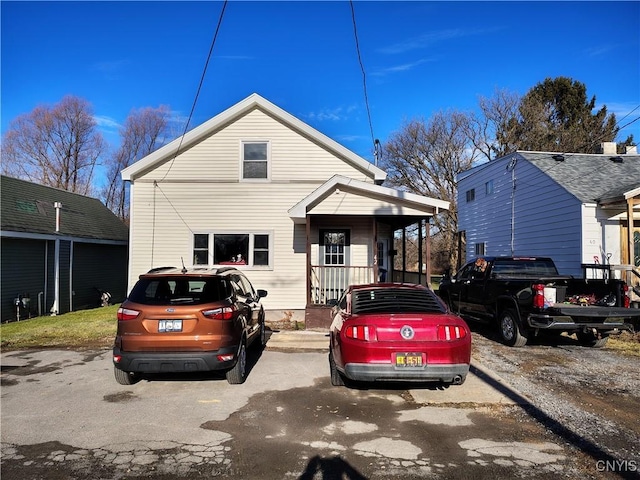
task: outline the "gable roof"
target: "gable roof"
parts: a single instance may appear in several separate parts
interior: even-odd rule
[[[517,151],[517,155],[532,163],[583,203],[601,203],[604,199],[623,198],[626,193],[640,187],[640,155],[629,154],[619,155],[595,154],[565,154],[541,152]],[[561,155],[565,160],[559,160]]]
[[[290,217],[296,222],[303,222],[309,211],[339,190],[363,197],[376,198],[401,206],[405,206],[413,209],[422,211],[426,216],[438,214],[440,210],[449,210],[450,202],[423,196],[353,179],[340,175],[335,175],[291,208],[288,212]]]
[[[128,227],[102,203],[97,199],[63,190],[5,176],[0,176],[0,226],[4,236],[9,232],[19,232],[25,235],[68,237],[124,243],[128,242]],[[61,202],[60,223],[59,232],[56,232],[56,217],[55,202]]]
[[[174,157],[179,153],[183,152],[212,134],[230,124],[254,109],[259,109],[304,136],[308,137],[361,170],[369,173],[376,183],[382,183],[386,177],[386,172],[366,160],[274,104],[259,95],[254,93],[206,122],[196,127],[180,137],[124,169],[121,173],[122,179],[126,181],[134,181],[138,176],[151,170]]]

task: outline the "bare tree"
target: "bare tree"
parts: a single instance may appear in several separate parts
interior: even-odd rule
[[[131,164],[149,154],[165,143],[167,133],[169,110],[168,106],[161,106],[156,109],[149,107],[132,111],[125,121],[124,126],[119,130],[122,141],[120,146],[110,157],[106,165],[107,170],[106,174],[108,182],[102,192],[102,197],[105,204],[110,209],[124,221],[128,221],[128,193],[121,178],[120,172]]]
[[[387,170],[389,184],[410,192],[450,202],[450,210],[434,217],[433,230],[438,233],[446,250],[443,268],[455,265],[457,258],[456,242],[457,226],[457,186],[456,175],[470,168],[479,155],[479,151],[469,140],[467,133],[471,127],[471,119],[468,114],[457,111],[438,112],[428,121],[418,119],[409,121],[383,145],[381,166]]]
[[[487,160],[495,159],[516,151],[518,147],[517,142],[516,131],[520,116],[519,109],[521,98],[518,94],[504,89],[496,89],[492,97],[479,97],[478,104],[480,111],[471,115],[467,135],[474,146]]]
[[[38,106],[32,112],[19,116],[11,124],[2,141],[2,172],[6,175],[86,195],[91,193],[93,174],[99,159],[105,148],[105,143],[102,136],[97,130],[91,106],[86,100],[72,96],[66,96],[57,104],[52,107]]]

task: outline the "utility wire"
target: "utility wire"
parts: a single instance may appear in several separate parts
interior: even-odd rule
[[[355,15],[354,4],[353,0],[350,0],[350,4],[352,15],[352,21],[354,33],[355,43],[359,64],[362,72],[363,80],[363,84],[364,96],[370,131],[371,135],[372,142],[374,146],[374,151],[377,158],[377,153],[378,143],[375,138],[373,128],[368,98],[367,88],[366,81],[366,75],[361,56],[357,31]]]
[[[180,149],[185,136],[188,130],[204,81],[209,62],[211,58],[216,41],[221,25],[224,14],[228,1],[229,0],[225,0],[222,7],[218,22],[210,47],[200,80],[192,106],[177,149],[165,174],[157,183],[164,181],[169,173],[177,156],[180,152]]]

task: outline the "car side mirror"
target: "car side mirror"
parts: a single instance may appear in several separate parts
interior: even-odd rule
[[[257,291],[258,299],[261,298],[266,297],[268,293],[267,290],[262,289],[258,289]]]

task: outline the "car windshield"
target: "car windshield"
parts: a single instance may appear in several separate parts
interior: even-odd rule
[[[208,278],[196,277],[192,278],[178,277],[154,277],[152,278],[141,278],[133,288],[128,298],[131,301],[142,304],[151,305],[196,305],[220,301],[230,296],[229,284],[226,279],[217,277]]]
[[[425,289],[395,288],[375,288],[377,289],[359,290],[355,290],[352,295],[352,314],[375,313],[408,312],[416,312],[445,313],[445,308],[432,291]]]

